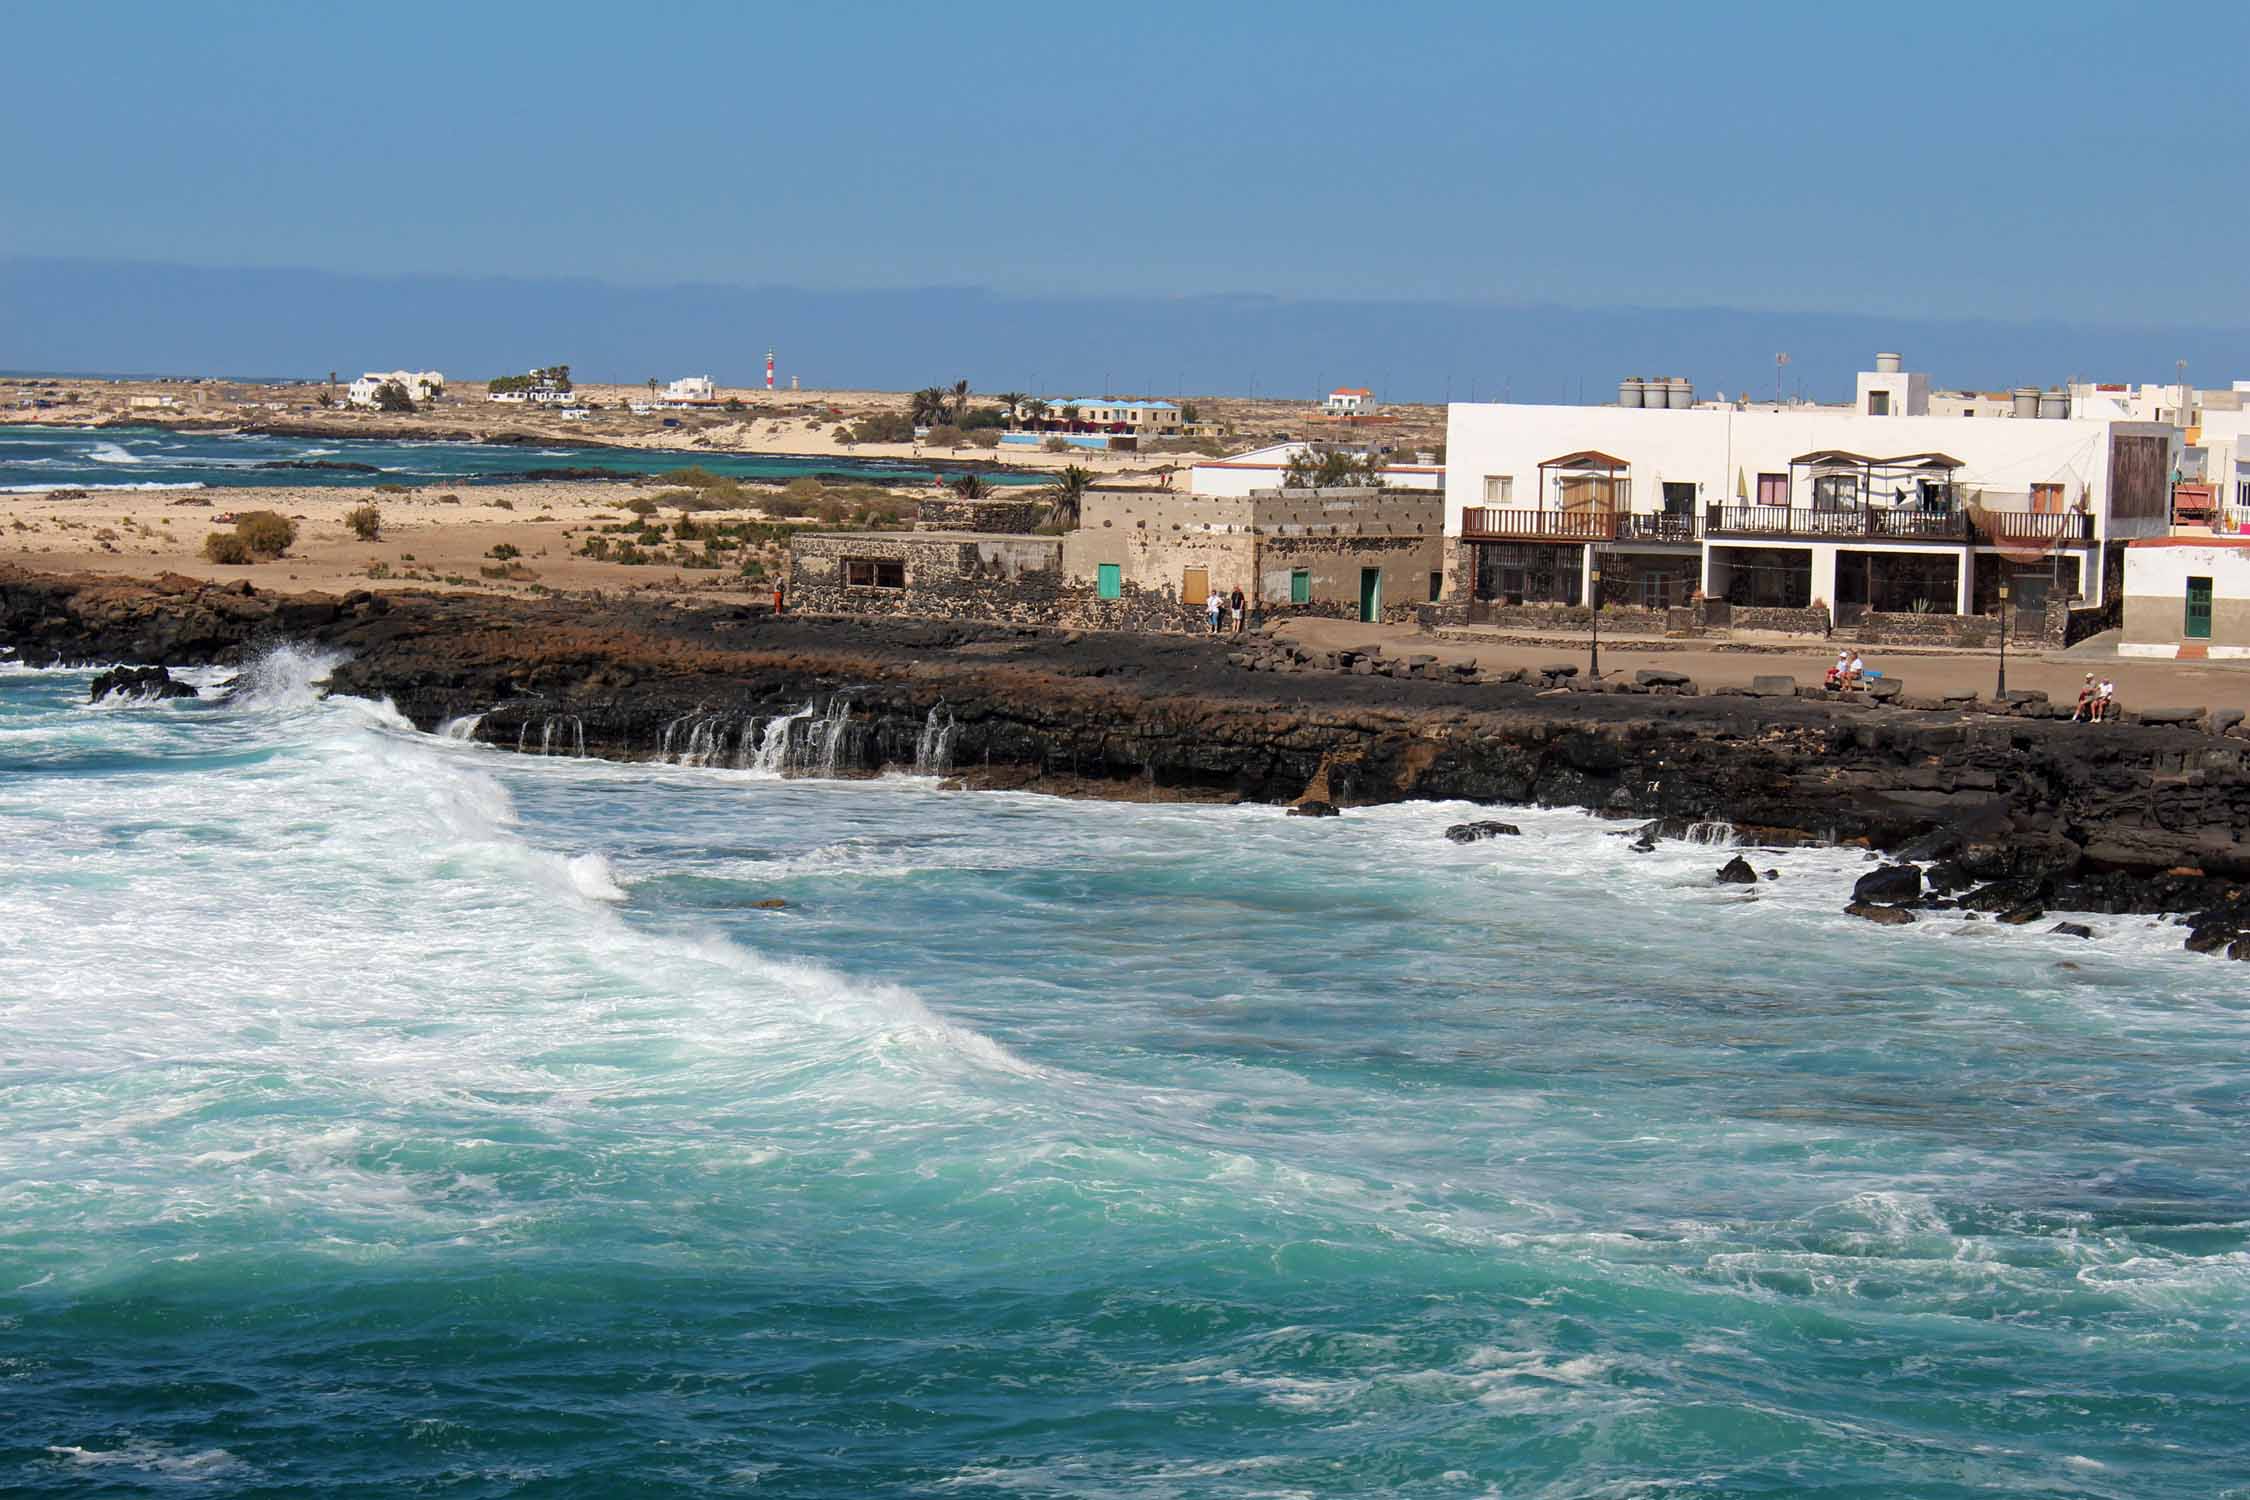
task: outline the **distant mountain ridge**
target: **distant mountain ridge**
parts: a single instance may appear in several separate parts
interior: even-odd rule
[[[563,360],[584,380],[631,382],[701,372],[738,387],[762,381],[765,350],[775,348],[782,385],[794,374],[808,387],[909,388],[966,377],[978,388],[1167,395],[1213,393],[1314,397],[1337,385],[1367,385],[1389,400],[1608,401],[1624,375],[1685,375],[1699,393],[1773,395],[1776,351],[1789,351],[1785,391],[1842,400],[1877,350],[1898,350],[1939,387],[2001,388],[2079,378],[2168,382],[2184,358],[2192,381],[2223,386],[2239,372],[2244,329],[1973,321],[1713,308],[1607,308],[1221,295],[1169,299],[1021,297],[983,288],[841,291],[699,285],[636,287],[591,280],[209,268],[118,261],[0,258],[0,363],[23,370],[214,372],[247,369],[356,373],[363,368],[437,368],[464,382]]]

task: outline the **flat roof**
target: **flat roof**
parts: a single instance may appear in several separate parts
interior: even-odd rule
[[[2212,547],[2241,550],[2250,547],[2250,536],[2213,535],[2208,537],[2186,536],[2168,536],[2136,539],[2126,544],[2131,548],[2195,547]]]

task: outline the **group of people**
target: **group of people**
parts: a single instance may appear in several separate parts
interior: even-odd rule
[[[1214,590],[1207,595],[1206,610],[1209,634],[1242,633],[1246,625],[1247,601],[1245,594],[1238,585],[1227,595]]]
[[[2114,681],[2104,677],[2098,684],[2094,674],[2087,673],[2083,682],[2072,718],[2072,722],[2105,722],[2117,712]]]
[[[1864,660],[1858,653],[1851,651],[1839,651],[1836,661],[1830,666],[1826,674],[1824,685],[1827,690],[1839,692],[1856,688],[1862,685],[1866,670]]]

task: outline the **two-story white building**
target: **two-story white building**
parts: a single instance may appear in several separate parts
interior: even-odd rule
[[[1363,416],[1372,414],[1376,408],[1374,394],[1370,388],[1337,388],[1329,393],[1323,405],[1324,414],[1335,416]]]
[[[423,404],[442,394],[446,383],[442,373],[435,371],[413,372],[401,370],[389,372],[367,372],[350,384],[347,393],[347,402],[354,407],[372,408],[378,405],[378,393],[383,385],[395,383],[417,404]]]
[[[2181,435],[2168,424],[2102,416],[1988,421],[1929,415],[1928,381],[1887,357],[1859,379],[1853,407],[1665,408],[1456,404],[1448,410],[1446,599],[1467,604],[1585,601],[1599,560],[1605,601],[1661,607],[1685,603],[1695,591],[1744,606],[1804,609],[1818,604],[1843,623],[1867,611],[1981,614],[1993,607],[2003,574],[2019,584],[2012,596],[2025,607],[2044,602],[2051,587],[2091,600],[2116,592],[2122,545],[2169,529],[2168,483]]]
[[[707,376],[684,377],[671,381],[664,390],[663,399],[668,403],[696,403],[716,401],[716,388],[711,378]]]

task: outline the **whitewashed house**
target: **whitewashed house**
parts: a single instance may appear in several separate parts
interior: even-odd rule
[[[1604,601],[1667,608],[1697,592],[1744,607],[1824,611],[1846,624],[1867,611],[1978,614],[1993,608],[2002,576],[2014,578],[2019,605],[2042,604],[2051,586],[2089,600],[2116,593],[2124,543],[2170,529],[2169,483],[2180,435],[2170,424],[2105,416],[1986,421],[1930,415],[1927,379],[1886,358],[1859,378],[1852,408],[1556,406],[1454,403],[1448,417],[1446,598],[1474,616],[1495,603],[1580,603],[1590,596],[1593,567],[1601,561]]]
[[[706,375],[675,379],[668,384],[662,396],[666,403],[690,403],[711,402],[716,400],[716,388],[711,378]]]
[[[1372,414],[1377,407],[1373,393],[1370,388],[1335,388],[1326,398],[1323,409],[1328,416],[1362,416]]]
[[[1309,444],[1284,442],[1226,458],[1201,460],[1190,468],[1190,491],[1197,495],[1219,497],[1245,497],[1259,491],[1281,487],[1284,471],[1295,458],[1312,450]],[[1380,471],[1386,489],[1432,491],[1445,488],[1445,466],[1400,460],[1396,456]]]
[[[378,406],[378,393],[384,384],[396,383],[418,406],[443,393],[446,383],[443,373],[435,371],[414,372],[400,370],[389,372],[366,372],[348,386],[346,400],[351,406],[370,409]]]

